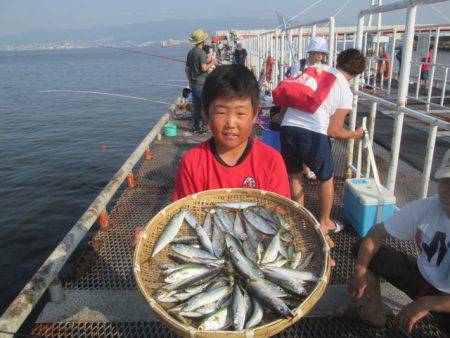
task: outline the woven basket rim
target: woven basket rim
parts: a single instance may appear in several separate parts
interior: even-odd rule
[[[139,289],[145,298],[155,315],[167,325],[184,336],[197,337],[206,337],[213,334],[217,337],[223,337],[232,335],[234,337],[247,337],[249,332],[254,336],[264,336],[268,334],[273,335],[290,326],[308,313],[310,309],[314,306],[323,294],[329,279],[331,271],[330,256],[330,249],[327,243],[319,223],[310,211],[296,202],[278,194],[264,190],[241,188],[224,188],[204,191],[190,195],[171,203],[154,215],[144,228],[144,233],[151,229],[156,221],[163,215],[170,211],[181,209],[183,205],[190,201],[200,199],[204,200],[211,196],[215,196],[225,194],[239,194],[244,200],[246,196],[262,197],[266,196],[279,201],[292,207],[301,213],[314,228],[321,242],[324,256],[324,264],[319,280],[306,298],[297,307],[293,309],[296,314],[293,318],[281,318],[247,330],[237,331],[220,330],[214,331],[202,331],[180,322],[168,314],[166,310],[154,299],[152,294],[153,290],[148,290],[142,281],[139,260],[140,253],[147,238],[145,235],[139,239],[134,251],[133,258],[133,270],[135,279]]]

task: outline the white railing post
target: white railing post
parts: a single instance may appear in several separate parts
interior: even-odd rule
[[[316,24],[314,24],[311,29],[311,36],[314,37],[316,36],[317,28]]]
[[[430,124],[430,127],[428,136],[426,156],[425,156],[423,173],[422,176],[421,189],[421,193],[420,198],[426,198],[427,196],[428,190],[431,171],[434,153],[437,133],[437,129],[438,129],[437,125]]]
[[[358,24],[356,36],[356,48],[360,50],[362,46],[363,40],[364,16],[359,16],[358,20]],[[358,97],[357,93],[353,98],[351,114],[350,115],[350,122],[349,127],[351,131],[355,131],[357,113]],[[353,165],[354,139],[349,139],[347,146],[347,163]],[[353,91],[356,93],[359,88],[360,76],[356,76],[353,81]],[[352,170],[348,167],[347,173],[347,177],[351,178],[352,174]]]
[[[298,53],[298,58],[301,59],[303,58],[303,27],[300,27],[299,32],[299,36]]]
[[[394,28],[393,31],[393,38],[391,50],[390,60],[391,64],[388,82],[388,98],[389,96],[390,98],[392,81],[394,64],[395,56],[396,38],[397,32],[397,28]]]
[[[409,81],[412,53],[414,38],[414,27],[417,9],[417,5],[415,5],[407,8],[407,16],[405,28],[405,33],[402,60],[402,65],[400,75],[398,92],[397,105],[399,107],[404,107],[406,103],[406,99],[408,92]],[[404,114],[402,111],[398,110],[394,124],[394,130],[391,145],[391,158],[387,181],[387,189],[393,193],[394,193],[396,180],[399,156],[403,124]]]
[[[441,107],[442,106],[444,105],[444,101],[446,92],[446,86],[448,74],[448,66],[447,68],[446,66],[443,80],[442,89],[440,103]]]
[[[377,102],[373,101],[371,105],[371,108],[369,122],[369,136],[371,144],[372,145],[373,145],[374,139],[375,125],[376,121],[377,107]],[[369,178],[371,170],[371,165],[370,158],[366,156],[366,171],[365,176]]]
[[[430,109],[431,98],[432,94],[433,86],[435,71],[435,65],[437,56],[439,39],[440,32],[440,28],[438,27],[436,31],[435,36],[432,55],[432,59],[431,61],[432,63],[429,76],[429,83],[427,95],[427,99],[426,110],[429,111]],[[425,61],[428,62],[428,60]],[[428,51],[427,54],[428,56]]]
[[[335,38],[335,19],[334,17],[330,17],[329,22],[329,32],[328,51],[328,66],[331,67],[333,66],[334,56],[335,42],[334,44]]]

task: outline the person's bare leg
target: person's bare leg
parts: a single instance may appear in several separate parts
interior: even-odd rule
[[[302,181],[302,172],[294,174],[289,174],[289,178],[291,194],[292,199],[297,202],[302,206],[304,205],[304,195],[301,183]]]
[[[326,181],[320,181],[319,187],[319,191],[320,215],[320,223],[325,232],[328,232],[328,230],[335,230],[335,223],[331,219],[331,210],[332,210],[334,194],[333,177]]]
[[[365,291],[364,297],[367,301],[361,306],[360,311],[360,316],[372,323],[378,326],[384,326],[386,322],[386,315],[384,311],[384,306],[382,302],[380,286],[379,278],[372,271],[368,270],[367,287]],[[336,315],[343,316],[348,306],[348,305],[340,307],[336,311]]]

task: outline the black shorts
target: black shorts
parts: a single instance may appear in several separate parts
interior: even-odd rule
[[[422,277],[417,265],[417,258],[396,250],[388,245],[382,244],[377,252],[372,259],[369,268],[372,272],[390,282],[391,284],[405,293],[413,300],[421,296],[428,295],[442,295],[444,294],[432,286]],[[439,313],[431,312],[432,315],[438,324],[447,334],[450,333],[450,313]],[[355,259],[356,259],[362,239],[353,244],[352,253]]]
[[[308,130],[303,128],[288,126],[283,126],[280,133],[281,149],[281,153],[283,157],[289,174],[299,173],[303,171],[303,164],[307,165],[316,175],[320,181],[326,181],[333,177],[333,171],[334,167],[331,150],[331,143],[330,138],[326,135]]]

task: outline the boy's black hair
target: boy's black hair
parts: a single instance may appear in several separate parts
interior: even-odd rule
[[[205,44],[202,49],[204,50],[206,54],[210,54],[211,50],[211,47],[210,46]]]
[[[202,98],[202,110],[207,119],[209,115],[209,106],[216,98],[237,99],[245,99],[250,98],[252,101],[253,113],[256,114],[259,103],[259,92],[257,80],[251,71],[245,66],[233,64],[234,65],[222,65],[214,69],[207,77],[203,87]]]
[[[337,58],[336,67],[354,76],[361,74],[365,70],[366,60],[363,54],[359,50],[352,48],[350,48],[343,51],[339,54]]]
[[[182,92],[182,96],[183,98],[187,98],[191,92],[191,89],[186,87],[187,88],[183,88]]]

